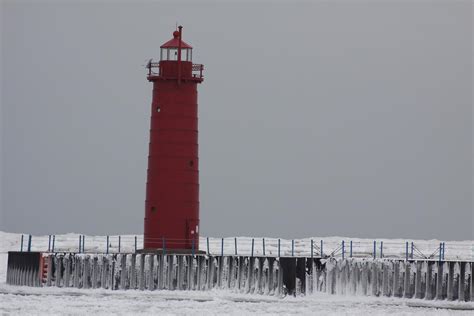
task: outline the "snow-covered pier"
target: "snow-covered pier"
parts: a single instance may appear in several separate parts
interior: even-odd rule
[[[10,252],[7,274],[7,283],[17,285],[69,287],[89,289],[100,288],[115,290],[119,289],[158,290],[194,290],[227,289],[239,292],[280,296],[310,294],[314,292],[348,295],[386,296],[435,300],[447,300],[474,301],[474,262],[464,261],[408,260],[392,259],[351,259],[291,257],[212,256],[208,255],[152,254],[129,253],[113,254],[36,253],[35,253]]]
[[[445,261],[423,260],[409,261],[389,259],[371,260],[343,260],[329,259],[323,265],[313,262],[313,267],[309,269],[310,273],[306,274],[307,285],[306,290],[310,292],[320,291],[332,294],[364,295],[373,296],[389,296],[411,298],[445,300],[474,301],[474,285],[473,281],[474,269],[474,262],[458,261]]]

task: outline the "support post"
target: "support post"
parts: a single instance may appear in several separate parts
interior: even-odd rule
[[[137,289],[137,278],[136,259],[136,254],[132,254],[131,259],[131,265],[130,284],[130,289]]]
[[[31,252],[32,236],[33,235],[29,235],[28,242],[28,252]]]
[[[412,240],[411,245],[411,252],[410,256],[413,261],[414,255],[414,243]]]
[[[238,251],[237,248],[238,250],[237,243],[237,239],[235,236],[234,241],[235,254],[237,257],[238,253]]]
[[[406,248],[405,246],[406,250],[405,248],[406,257],[406,261],[408,261],[409,256],[408,249],[408,241],[406,241]]]
[[[426,261],[426,265],[427,269],[426,268],[425,289],[425,297],[423,297],[427,300],[431,300],[434,298],[432,294],[432,276],[433,270],[432,272],[433,264],[433,263],[429,261]]]
[[[127,259],[127,255],[125,254],[121,256],[120,265],[120,280],[119,285],[120,289],[125,290],[127,287],[128,279]]]
[[[350,258],[354,257],[353,256],[353,242],[351,239],[350,244]]]
[[[137,250],[137,236],[135,236],[134,239],[134,247],[136,253]]]
[[[312,260],[314,256],[313,251],[313,241],[311,238],[311,258]]]
[[[262,242],[263,256],[265,256],[265,238],[262,238]]]
[[[255,256],[254,255],[254,238],[252,238],[251,251],[251,257]]]
[[[437,265],[437,274],[436,291],[436,295],[435,299],[438,300],[442,300],[444,299],[443,290],[443,274],[444,276],[443,269],[444,263],[440,260]]]
[[[52,242],[52,252],[56,251],[54,250],[55,248],[55,235],[53,235],[52,239],[53,237]]]
[[[81,253],[82,237],[82,235],[79,235],[79,240],[78,249],[78,253]]]
[[[411,298],[412,297],[412,293],[410,291],[410,277],[411,263],[407,262],[405,262],[404,284],[403,295],[403,297],[407,298]]]
[[[322,241],[321,239],[320,244],[321,258],[325,257],[324,256],[323,245],[323,239]]]
[[[23,252],[23,246],[24,240],[24,236],[22,233],[21,237],[20,250],[20,252]]]
[[[393,270],[394,270],[393,280],[393,284],[392,291],[394,297],[400,297],[400,293],[399,289],[400,285],[400,263],[399,261],[395,261]]]
[[[376,242],[374,239],[373,244],[373,258],[376,259]]]
[[[110,253],[109,252],[109,237],[107,234],[106,239],[106,254]]]
[[[380,244],[380,258],[383,258],[383,241],[381,241]]]
[[[439,246],[439,262],[443,261],[442,260],[442,243],[440,243]]]
[[[450,301],[454,299],[454,266],[455,262],[447,262],[448,267],[448,271],[447,290],[447,300]]]
[[[121,237],[119,234],[118,239],[118,253],[122,252],[121,251]]]
[[[51,248],[51,235],[49,235],[48,238],[48,252],[50,252]]]
[[[466,262],[459,262],[459,266],[458,285],[458,301],[464,302],[465,300],[465,278]]]
[[[221,256],[225,255],[224,254],[224,238],[221,238]]]
[[[208,256],[210,254],[210,250],[209,247],[210,249],[209,244],[209,237],[206,238],[207,242],[207,252]]]
[[[278,257],[281,257],[281,251],[280,253],[281,248],[281,246],[280,248],[281,242],[279,238],[278,240]]]
[[[292,257],[294,257],[294,238],[292,241]]]
[[[422,275],[421,277],[422,271],[422,262],[420,261],[415,261],[416,268],[415,283],[415,289],[414,298],[416,298],[420,299],[423,297],[422,288]]]
[[[471,269],[470,274],[471,272],[470,279],[470,298],[471,302],[474,302],[474,262],[471,262],[470,265]],[[444,246],[443,244],[443,248],[444,250]],[[444,257],[444,252],[443,255]]]
[[[140,254],[139,261],[140,262],[138,284],[138,289],[140,290],[144,290],[145,288],[145,254]]]
[[[344,261],[345,253],[345,243],[343,239],[342,241],[341,248],[342,254],[342,258]]]

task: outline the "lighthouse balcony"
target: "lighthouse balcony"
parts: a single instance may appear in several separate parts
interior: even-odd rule
[[[201,64],[194,64],[190,62],[185,61],[181,62],[181,69],[179,69],[178,62],[174,61],[166,61],[154,62],[150,61],[147,65],[148,73],[148,81],[161,80],[174,80],[178,79],[178,75],[180,71],[181,80],[186,81],[191,81],[202,82],[204,78],[203,75],[204,66]]]

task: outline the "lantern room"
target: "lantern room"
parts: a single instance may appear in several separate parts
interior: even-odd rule
[[[193,47],[181,40],[181,44],[180,46],[180,41],[179,37],[180,35],[179,31],[173,31],[173,38],[164,44],[160,48],[160,61],[178,61],[178,53],[181,46],[181,61],[187,61],[192,62],[192,48]]]
[[[149,61],[147,68],[149,69],[148,78],[150,81],[159,80],[177,80],[179,83],[183,81],[189,81],[202,82],[203,78],[203,64],[193,64],[192,60],[193,50],[192,46],[182,40],[182,28],[180,25],[179,30],[173,31],[173,38],[160,46],[160,61],[158,62]]]

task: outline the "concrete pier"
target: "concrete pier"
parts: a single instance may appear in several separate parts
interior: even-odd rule
[[[474,301],[474,286],[473,282],[474,266],[473,262],[457,261],[375,259],[353,259],[286,257],[215,256],[180,254],[133,253],[111,254],[34,253],[10,253],[7,272],[7,283],[15,285],[69,287],[89,289],[103,288],[113,290],[196,290],[229,289],[237,292],[280,296],[289,295],[307,295],[317,292],[347,295],[360,295],[413,298],[429,300],[446,300]]]

